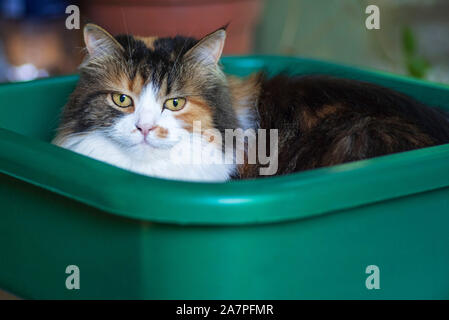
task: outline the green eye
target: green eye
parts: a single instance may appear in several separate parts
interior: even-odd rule
[[[185,98],[175,98],[171,99],[167,99],[164,104],[164,108],[174,111],[178,111],[182,109],[185,106],[186,100]]]
[[[112,99],[114,103],[118,106],[122,108],[127,108],[133,105],[133,100],[128,95],[116,93],[113,93],[112,95]]]

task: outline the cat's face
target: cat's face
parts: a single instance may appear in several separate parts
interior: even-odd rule
[[[213,129],[223,130],[237,127],[237,121],[231,105],[231,100],[225,77],[217,64],[221,54],[225,38],[225,31],[221,29],[198,41],[194,39],[182,37],[168,38],[147,38],[128,36],[119,36],[114,38],[98,26],[88,25],[84,29],[85,41],[88,55],[80,68],[80,81],[64,111],[59,133],[67,137],[80,134],[96,132],[131,156],[145,160],[146,156],[158,151],[169,149],[184,139],[189,139],[194,132],[193,121],[199,121],[202,131]]]

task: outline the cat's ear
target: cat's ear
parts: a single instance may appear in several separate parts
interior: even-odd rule
[[[226,37],[226,33],[225,28],[222,28],[208,35],[203,38],[193,47],[186,53],[184,57],[188,59],[193,59],[200,62],[205,63],[210,63],[217,64],[221,56],[225,42]]]
[[[85,24],[84,31],[84,41],[88,52],[90,57],[105,55],[110,55],[119,52],[123,50],[123,48],[112,35],[102,28],[94,24]]]

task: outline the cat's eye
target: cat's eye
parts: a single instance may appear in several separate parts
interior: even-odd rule
[[[112,99],[113,101],[118,107],[125,108],[131,107],[133,105],[133,101],[132,98],[127,95],[118,93],[113,93],[112,95]]]
[[[167,99],[164,104],[164,108],[174,111],[178,111],[182,109],[185,105],[186,103],[186,99],[184,98],[174,98],[172,99]]]

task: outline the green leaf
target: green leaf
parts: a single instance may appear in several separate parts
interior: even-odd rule
[[[403,50],[406,56],[411,56],[415,55],[416,51],[416,44],[415,37],[412,30],[411,31],[410,27],[404,27],[402,31],[402,44]]]
[[[408,58],[407,61],[407,69],[409,74],[414,77],[419,78],[425,78],[430,67],[430,66],[429,62],[425,59],[421,57],[417,56],[416,56]]]

